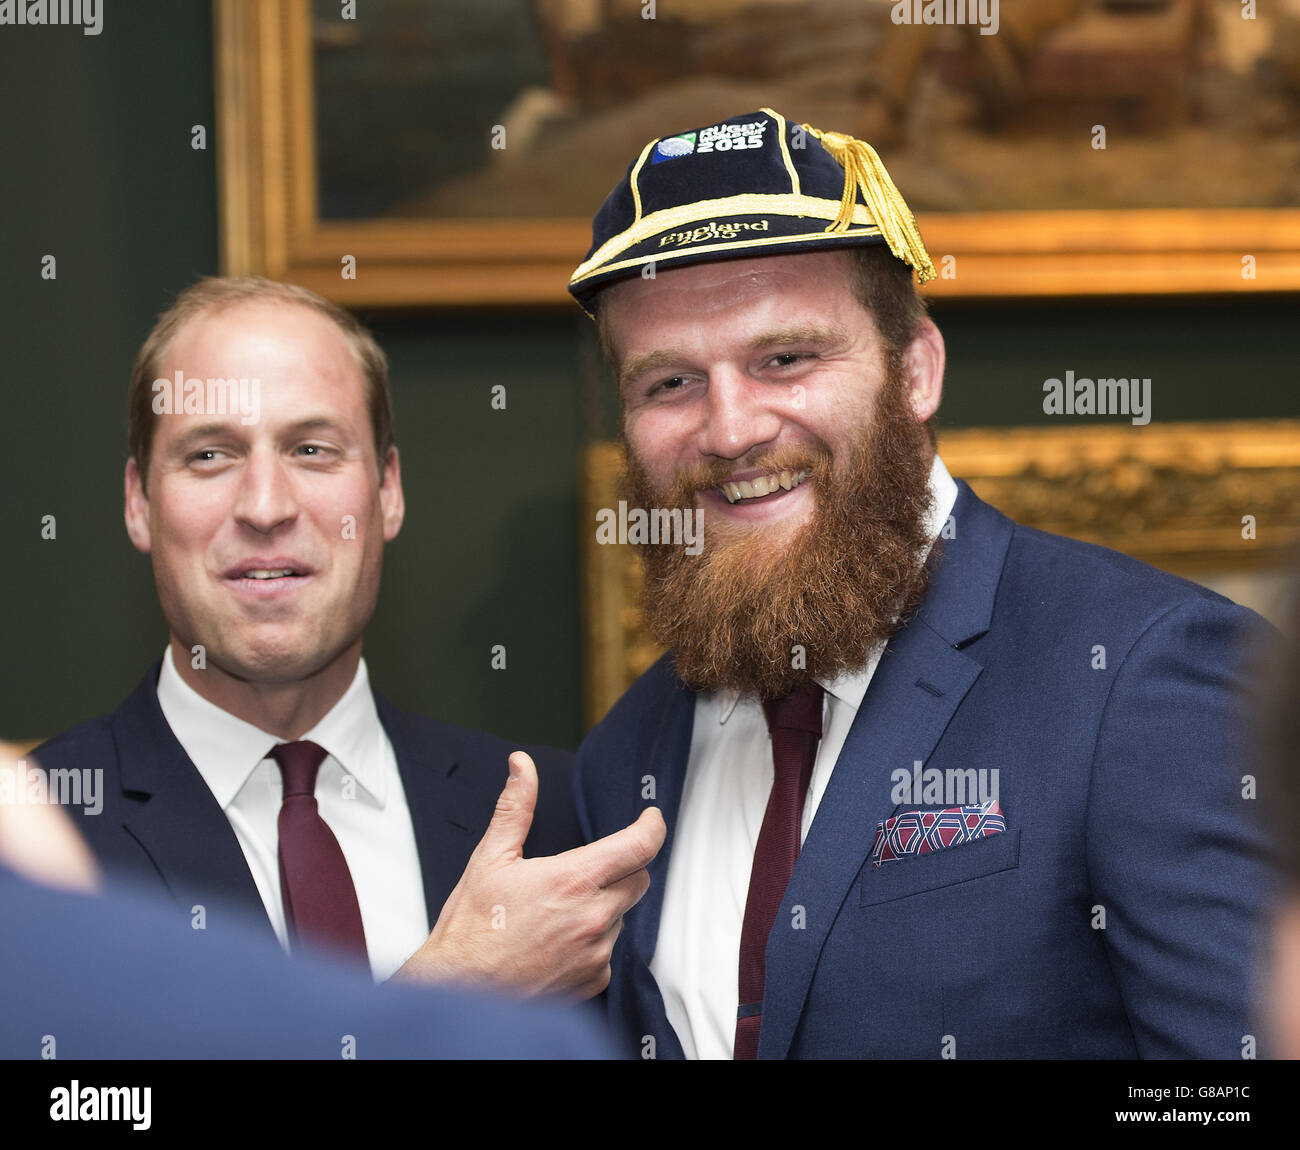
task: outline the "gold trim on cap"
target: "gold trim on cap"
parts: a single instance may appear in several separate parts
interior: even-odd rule
[[[569,281],[572,285],[605,269],[606,265],[630,247],[683,224],[743,215],[783,215],[789,217],[809,217],[834,221],[842,215],[842,205],[833,200],[789,193],[769,194],[750,193],[716,199],[700,201],[650,213],[608,241],[576,268]],[[873,234],[879,234],[878,225],[863,205],[857,204],[852,207],[851,223],[877,227]],[[808,237],[775,237],[763,242],[773,243]],[[648,262],[644,258],[630,263]],[[710,249],[692,248],[697,251]]]
[[[775,236],[737,241],[731,241],[676,250],[648,257],[642,257],[613,263],[596,270],[593,274],[652,263],[662,263],[680,257],[699,253],[770,245],[780,243],[830,239],[854,239],[881,235],[879,227],[872,226],[854,231],[846,231],[828,236],[824,230],[788,236]]]
[[[617,271],[625,268],[643,266],[648,263],[658,264],[704,252],[724,251],[765,246],[782,243],[810,240],[822,241],[843,239],[847,241],[855,241],[866,237],[881,236],[880,228],[871,225],[860,229],[829,234],[824,230],[789,236],[778,236],[706,245],[672,251],[657,255],[615,262],[592,270],[584,278],[609,271]],[[586,303],[579,301],[588,317],[594,319],[596,314]],[[576,277],[570,283],[577,282]]]
[[[771,108],[764,107],[759,110],[771,116],[777,121],[780,150],[787,171],[791,179],[791,192],[795,195],[801,194],[801,187],[799,177],[789,152],[786,139],[786,123],[785,118]]]
[[[648,155],[661,139],[657,138],[650,141],[643,150],[630,173],[629,177],[634,203],[634,220],[640,220],[642,215],[642,204],[637,180]]]

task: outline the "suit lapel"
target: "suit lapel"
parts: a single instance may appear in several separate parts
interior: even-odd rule
[[[215,898],[242,911],[273,935],[271,925],[235,834],[224,812],[168,725],[159,706],[156,689],[157,665],[110,719],[126,810],[121,824],[149,856],[173,897],[186,909],[197,903],[207,904]]]
[[[962,482],[954,509],[955,538],[944,541],[944,552],[918,616],[891,641],[881,659],[849,733],[798,860],[766,952],[766,984],[759,1057],[780,1059],[789,1053],[823,944],[844,900],[871,849],[876,821],[892,815],[890,772],[928,758],[982,668],[978,660],[958,649],[988,631],[997,587],[1012,532],[1011,521],[978,500]],[[804,929],[787,929],[795,906],[803,906]]]
[[[656,1036],[659,1057],[683,1058],[683,1052],[667,1017],[662,996],[649,967],[656,948],[667,874],[693,731],[695,696],[677,681],[670,657],[663,658],[655,669],[663,678],[662,705],[648,712],[643,721],[643,736],[640,742],[644,752],[638,777],[652,776],[655,781],[655,796],[668,828],[664,845],[648,869],[650,885],[645,897],[624,917],[624,932],[619,941],[631,986],[627,1017],[635,1017],[646,1033]],[[639,805],[627,821],[636,818]]]
[[[427,730],[421,738],[420,723],[376,693],[375,700],[380,719],[393,746],[416,841],[430,926],[435,924],[445,902],[459,880],[478,836],[473,829],[482,821],[468,806],[464,788],[456,784],[456,774],[462,764],[442,740],[429,740]]]
[[[946,644],[926,626],[908,626],[883,656],[844,745],[801,852],[767,948],[764,1008],[759,1057],[784,1057],[788,1052],[822,947],[844,899],[871,850],[876,821],[892,815],[890,775],[894,769],[928,759],[954,712],[980,673],[979,664]],[[795,906],[803,906],[804,929],[789,929]]]

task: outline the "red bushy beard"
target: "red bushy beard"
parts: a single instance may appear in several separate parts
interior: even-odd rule
[[[625,481],[630,507],[693,509],[699,491],[719,486],[738,470],[756,468],[764,472],[811,468],[815,508],[811,520],[795,529],[703,519],[703,552],[691,556],[680,546],[642,545],[646,574],[642,599],[643,621],[652,638],[673,653],[677,674],[686,686],[699,692],[732,689],[767,699],[777,698],[814,679],[823,681],[865,668],[875,646],[895,633],[920,606],[928,581],[928,570],[938,558],[938,541],[928,564],[932,440],[911,409],[901,361],[891,355],[872,418],[847,458],[835,462],[825,444],[795,445],[738,460],[711,459],[679,473],[668,489],[656,484],[629,449]]]

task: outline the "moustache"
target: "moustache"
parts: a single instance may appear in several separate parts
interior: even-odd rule
[[[806,469],[811,470],[813,481],[825,482],[831,474],[832,458],[828,449],[809,446],[793,446],[734,461],[724,459],[702,460],[679,470],[668,484],[656,492],[656,498],[666,506],[687,508],[694,506],[698,493],[718,489],[741,473],[779,473],[783,471],[797,472]]]

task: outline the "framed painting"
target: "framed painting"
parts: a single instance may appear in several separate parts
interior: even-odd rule
[[[222,264],[227,273],[258,272],[303,283],[347,305],[560,305],[569,273],[589,247],[589,218],[644,140],[768,104],[801,121],[851,132],[874,143],[914,208],[940,275],[926,291],[961,297],[1279,291],[1300,289],[1300,17],[1292,6],[1264,5],[1252,20],[1236,0],[1020,0],[946,6],[968,22],[927,25],[924,5],[877,0],[704,0],[656,6],[651,0],[275,0],[215,0]]]

